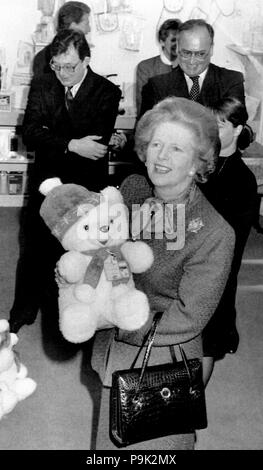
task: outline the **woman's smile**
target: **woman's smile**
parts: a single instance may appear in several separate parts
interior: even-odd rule
[[[148,174],[153,184],[157,187],[173,187],[174,194],[183,192],[191,183],[192,179],[191,174],[194,175],[195,157],[194,152],[195,138],[193,132],[180,123],[174,122],[162,122],[155,130],[147,149],[146,162]]]
[[[164,173],[164,174],[169,172],[172,170],[168,167],[163,165],[157,163],[156,165],[155,163],[155,171],[158,173]]]

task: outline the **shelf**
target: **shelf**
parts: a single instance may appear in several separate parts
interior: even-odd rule
[[[0,163],[0,170],[9,171],[25,171],[27,168],[28,164],[31,164],[35,162],[29,161],[7,161],[1,160]]]
[[[5,112],[1,111],[0,114],[0,126],[3,126],[14,127],[22,125],[24,113],[24,109],[19,109],[9,112]]]
[[[27,201],[28,196],[26,195],[21,194],[19,195],[11,195],[5,194],[7,195],[1,195],[0,193],[0,207],[21,207],[25,205]]]
[[[13,127],[22,125],[24,113],[24,109],[19,109],[9,112],[0,112],[0,126],[4,126]],[[122,115],[123,116],[118,115],[116,120],[115,127],[115,128],[126,129],[133,129],[135,125],[136,117],[134,116],[126,115],[128,116]]]

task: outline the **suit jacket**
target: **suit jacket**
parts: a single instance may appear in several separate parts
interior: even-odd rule
[[[235,254],[238,261],[238,269],[239,269],[245,245],[251,228],[257,217],[259,208],[258,205],[257,182],[255,176],[242,159],[242,153],[238,150],[229,157],[220,157],[218,161],[216,170],[210,177],[206,183],[200,185],[201,189],[209,201],[215,208],[234,229],[236,236],[236,243]]]
[[[35,55],[33,62],[33,75],[34,77],[38,77],[42,75],[43,74],[52,74],[52,70],[50,68],[49,64],[52,57],[51,56],[51,45],[49,44],[46,46]]]
[[[154,313],[160,311],[164,313],[155,337],[153,350],[150,359],[150,365],[160,364],[171,361],[170,351],[168,346],[182,343],[186,354],[189,358],[201,356],[201,332],[211,317],[222,294],[230,268],[235,239],[234,232],[228,224],[215,210],[197,187],[194,196],[185,209],[185,243],[181,249],[167,250],[167,240],[172,240],[163,233],[161,237],[145,237],[143,241],[150,246],[154,255],[154,262],[148,270],[139,274],[134,274],[135,287],[147,295],[150,306],[150,312],[149,319],[143,327],[135,331],[129,331],[120,329],[116,332],[112,330],[104,330],[96,333],[93,349],[92,360],[92,366],[99,374],[105,385],[109,386],[113,370],[129,368],[138,351],[136,346],[140,346],[145,335],[150,327]],[[153,189],[142,175],[131,175],[121,184],[121,191],[126,205],[129,209],[133,203],[142,205],[147,197],[153,197]],[[192,222],[197,220],[202,221],[203,225],[196,231],[190,229]],[[177,206],[174,204],[174,221],[176,221]],[[139,237],[144,238],[142,232]]]
[[[149,78],[159,75],[169,73],[171,70],[171,66],[165,63],[161,60],[160,55],[141,61],[137,66],[136,73],[136,102],[137,114],[140,114],[142,87],[148,82]]]
[[[201,189],[209,201],[215,208],[234,229],[236,237],[234,255],[230,273],[223,294],[216,310],[203,332],[203,346],[205,355],[219,358],[224,356],[228,345],[229,334],[235,331],[237,278],[239,271],[245,246],[252,226],[258,216],[259,208],[257,190],[257,183],[254,175],[241,158],[241,152],[237,150],[234,154],[225,158],[220,157],[215,171],[210,177],[207,183],[199,185]]]
[[[52,73],[33,80],[30,91],[23,124],[23,136],[25,143],[36,150],[36,160],[34,164],[36,184],[48,177],[57,176],[61,178],[63,182],[70,182],[83,185],[93,190],[97,191],[106,185],[108,172],[107,156],[97,161],[82,157],[67,150],[70,139],[77,139],[90,135],[102,136],[100,143],[108,144],[115,124],[121,92],[118,87],[105,78],[96,74],[88,67],[88,72],[77,93],[68,111],[65,105],[65,89]]]
[[[219,100],[229,97],[235,97],[245,104],[244,83],[244,79],[242,73],[232,70],[217,66],[213,64],[209,64],[208,70],[203,83],[198,101],[203,105],[209,107],[214,107]],[[189,94],[187,85],[184,74],[181,68],[178,66],[168,74],[161,75],[151,78],[143,88],[142,93],[142,103],[140,115],[144,114],[144,112],[152,108],[156,103],[169,96],[189,98]]]

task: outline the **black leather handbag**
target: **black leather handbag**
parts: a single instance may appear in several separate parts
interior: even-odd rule
[[[169,435],[191,433],[198,429],[207,428],[207,419],[204,386],[202,376],[202,362],[198,359],[187,360],[183,347],[179,346],[183,361],[176,361],[174,353],[172,363],[147,367],[158,323],[162,314],[156,314],[150,332],[140,349],[130,369],[115,371],[112,375],[112,384],[110,402],[110,434],[112,439],[117,446],[126,446],[131,444]],[[133,367],[148,337],[148,342],[143,362],[142,369]]]

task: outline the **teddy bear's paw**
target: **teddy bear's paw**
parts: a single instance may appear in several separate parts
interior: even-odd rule
[[[2,411],[2,416],[11,412],[14,408],[18,402],[18,398],[15,392],[11,390],[8,390],[0,392],[1,405]]]
[[[95,300],[96,296],[96,290],[91,286],[87,284],[79,284],[81,285],[77,285],[74,290],[75,296],[79,302],[91,303]]]
[[[75,283],[79,281],[82,277],[85,271],[86,265],[86,259],[82,254],[75,251],[70,251],[63,254],[57,264],[57,268],[60,276],[67,282],[71,283]]]
[[[152,250],[146,243],[142,241],[137,241],[133,242],[127,241],[129,242],[125,242],[121,249],[123,253],[129,264],[130,268],[133,273],[141,273],[145,271],[150,268],[153,262],[154,258]]]
[[[23,379],[27,376],[28,372],[27,368],[24,364],[20,363],[19,366],[17,374],[17,378],[19,379]]]
[[[61,333],[67,341],[74,343],[81,343],[86,341],[90,339],[94,334],[96,330],[97,326],[97,320],[96,313],[92,313],[88,304],[75,303],[66,307],[64,310],[60,310],[60,321],[59,321]]]
[[[35,381],[33,379],[29,378],[26,378],[22,379],[17,379],[14,385],[13,390],[17,395],[19,401],[20,401],[26,398],[32,394],[35,390],[37,385]]]
[[[116,301],[113,318],[113,321],[115,325],[122,329],[125,329],[131,331],[141,328],[145,324],[148,319],[149,315],[149,307],[148,300],[145,294],[140,291],[134,290],[126,292],[123,296],[119,297]]]

